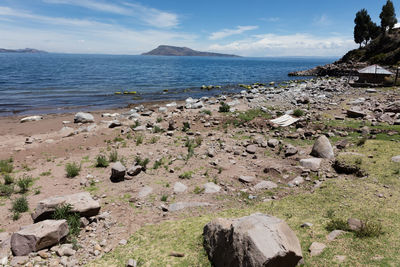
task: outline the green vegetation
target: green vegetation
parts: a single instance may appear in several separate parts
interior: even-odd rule
[[[139,156],[138,155],[135,159],[135,161],[136,165],[137,165],[141,166],[143,171],[145,171],[147,168],[147,166],[150,161],[148,158],[143,159]]]
[[[294,109],[293,115],[296,117],[302,117],[304,115],[304,111],[300,109],[296,109],[295,111]]]
[[[29,205],[27,200],[25,196],[23,196],[16,199],[12,202],[12,206],[11,210],[13,213],[12,219],[15,221],[19,219],[21,213],[26,212],[29,210]]]
[[[226,113],[230,111],[230,106],[224,102],[222,102],[220,103],[219,112],[222,113]]]
[[[162,195],[161,199],[159,199],[163,202],[166,202],[168,198],[168,195]]]
[[[117,150],[114,150],[110,152],[109,157],[109,162],[117,162],[118,160],[118,154]]]
[[[163,120],[163,118],[161,117],[157,117],[156,121],[157,123],[161,123]]]
[[[8,197],[12,195],[14,192],[14,186],[13,184],[3,185],[4,184],[0,185],[0,196],[4,196]]]
[[[160,160],[156,160],[153,165],[153,169],[155,169],[155,170],[159,168],[161,165],[162,167],[163,161],[163,159],[158,159]]]
[[[160,133],[164,132],[164,130],[160,128],[160,127],[156,125],[156,126],[153,127],[153,133]]]
[[[101,168],[105,168],[109,166],[109,163],[105,155],[98,155],[96,158],[96,165],[94,166]]]
[[[395,9],[392,1],[391,0],[387,0],[386,4],[382,7],[382,11],[379,16],[381,20],[381,27],[384,32],[388,31],[391,32],[397,22],[396,14],[395,13]]]
[[[51,174],[51,170],[50,170],[48,171],[47,171],[40,173],[40,176],[50,176]]]
[[[211,117],[212,113],[210,110],[205,109],[200,112],[207,115],[210,115]]]
[[[193,174],[193,171],[187,171],[185,172],[180,175],[179,174],[179,178],[184,179],[191,179]]]
[[[67,163],[65,168],[66,172],[66,176],[69,178],[73,178],[79,175],[80,169],[81,171],[81,166],[74,162],[70,163]]]
[[[0,160],[0,173],[11,173],[13,170],[13,160],[14,159],[10,158],[5,160]]]
[[[20,189],[19,193],[23,194],[29,191],[29,187],[33,184],[33,178],[30,176],[24,175],[22,178],[18,179],[17,184]]]
[[[9,174],[7,173],[3,175],[4,183],[5,185],[9,185],[14,183],[14,178]]]
[[[57,207],[54,212],[52,216],[54,220],[60,220],[64,219],[67,221],[69,228],[69,235],[71,236],[75,236],[79,235],[81,222],[80,221],[80,217],[78,213],[72,212],[72,206],[68,204],[66,205],[62,205]]]
[[[200,194],[204,192],[205,190],[205,188],[203,187],[196,186],[193,192],[193,193],[198,194]]]
[[[142,144],[144,139],[143,135],[136,135],[135,138],[136,146],[138,146]]]
[[[185,132],[189,131],[190,129],[190,123],[188,122],[183,122],[183,126],[182,131]]]

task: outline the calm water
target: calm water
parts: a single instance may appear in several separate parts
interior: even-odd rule
[[[176,100],[183,99],[189,96],[196,97],[239,91],[238,84],[260,82],[281,81],[291,79],[287,76],[288,72],[304,69],[332,62],[333,58],[232,58],[132,56],[49,54],[0,54],[0,116],[16,114],[32,114],[62,112],[108,108],[115,107],[123,107],[129,104],[152,100]],[[222,85],[221,89],[208,91],[199,89],[203,85]],[[137,95],[114,95],[119,91],[137,91]],[[168,89],[167,93],[162,91]]]

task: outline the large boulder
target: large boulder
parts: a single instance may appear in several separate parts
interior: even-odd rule
[[[324,135],[323,135],[319,137],[314,144],[312,150],[311,155],[318,158],[323,158],[332,159],[334,158],[334,154],[333,149],[328,138]]]
[[[83,192],[69,195],[52,197],[42,200],[38,203],[34,213],[32,213],[32,219],[36,222],[42,221],[51,218],[56,208],[62,205],[71,205],[71,211],[78,213],[83,217],[89,217],[94,216],[98,214],[100,210],[100,205],[98,201],[94,200],[91,196],[89,192]]]
[[[385,112],[387,112],[400,113],[400,101],[395,101],[397,102],[394,102],[390,104],[385,108]]]
[[[22,229],[15,233],[11,237],[11,250],[15,256],[24,256],[29,254],[29,253],[38,251],[55,245],[61,241],[69,233],[69,229],[66,220],[46,220],[41,222],[26,226],[21,228]]]
[[[300,244],[295,234],[284,221],[275,217],[258,213],[238,219],[216,219],[206,225],[203,232],[204,242],[204,246],[210,260],[215,267],[230,266],[296,266],[302,258],[302,252]]]
[[[94,117],[90,113],[78,112],[77,114],[76,112],[74,119],[74,123],[90,123],[94,122]]]

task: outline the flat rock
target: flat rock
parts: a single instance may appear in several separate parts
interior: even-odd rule
[[[273,189],[278,187],[276,183],[269,181],[262,181],[258,183],[254,186],[255,191],[256,190],[268,190]]]
[[[187,186],[180,182],[176,182],[174,185],[174,193],[182,193],[186,192],[188,187]]]
[[[278,146],[279,145],[279,141],[276,139],[269,139],[267,143],[269,147],[274,148]]]
[[[255,181],[257,179],[253,176],[240,176],[239,179],[240,182],[245,183],[251,183]]]
[[[18,232],[14,233],[11,237],[11,250],[15,256],[25,256],[32,252],[38,251],[42,249],[50,247],[60,242],[69,232],[68,225],[66,220],[47,220],[23,227]]]
[[[361,220],[354,218],[349,218],[347,222],[348,224],[349,229],[353,231],[357,231],[361,229],[363,225],[363,222]]]
[[[206,202],[178,202],[169,205],[168,210],[172,212],[177,211],[188,208],[198,207],[211,206],[211,204]]]
[[[212,182],[210,182],[205,184],[204,185],[204,193],[210,194],[214,193],[218,193],[220,191],[221,187]]]
[[[334,230],[328,234],[326,238],[327,238],[328,241],[332,241],[336,239],[336,238],[345,233],[345,231],[339,230]]]
[[[94,121],[94,117],[90,113],[78,112],[77,114],[76,112],[74,119],[74,123],[93,123]]]
[[[19,121],[22,123],[36,121],[42,120],[44,118],[41,116],[31,116],[23,118]]]
[[[317,242],[313,242],[310,247],[309,249],[311,257],[313,256],[317,256],[321,254],[326,247],[326,245],[322,243]]]
[[[400,163],[400,155],[396,156],[395,156],[391,158],[391,161],[396,163]]]
[[[100,210],[100,205],[98,201],[94,200],[91,196],[89,192],[83,192],[69,195],[51,197],[40,201],[37,205],[34,214],[33,212],[31,216],[35,223],[43,220],[50,219],[56,208],[62,205],[71,205],[71,211],[78,213],[83,217],[89,217],[94,216],[98,214]]]
[[[255,154],[257,150],[257,146],[255,145],[250,145],[246,147],[246,152],[250,154]]]
[[[285,156],[288,157],[292,156],[296,154],[297,154],[298,150],[297,148],[292,145],[291,146],[290,144],[286,146],[285,152]]]
[[[114,128],[122,126],[122,123],[117,120],[114,120],[110,122],[108,126],[108,128]]]
[[[291,184],[297,186],[301,185],[300,184],[304,183],[304,178],[301,176],[297,176],[297,177],[293,179],[290,183]]]
[[[334,158],[334,154],[333,149],[328,138],[324,135],[321,135],[315,142],[312,149],[311,155],[318,158],[323,158],[332,159]]]
[[[322,161],[322,159],[318,158],[310,158],[306,159],[301,159],[300,161],[300,165],[313,171],[318,171],[319,168]]]
[[[153,192],[153,188],[149,186],[146,186],[144,187],[140,190],[138,194],[138,198],[142,199],[146,197],[152,193]]]
[[[224,219],[220,218],[212,221],[205,226],[203,231],[204,243],[204,247],[213,266],[217,267],[234,266],[284,266],[295,267],[302,258],[302,252],[300,244],[295,234],[284,221],[275,217],[259,213],[237,219]]]
[[[348,110],[347,111],[347,116],[350,118],[362,118],[366,116],[366,113],[363,111],[354,109],[350,109]]]
[[[127,174],[130,176],[135,176],[139,174],[142,170],[142,166],[135,165],[133,166],[132,166],[128,169]]]

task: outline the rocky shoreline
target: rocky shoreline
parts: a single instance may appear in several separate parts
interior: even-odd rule
[[[232,96],[205,97],[176,102],[139,105],[129,109],[60,115],[0,118],[0,159],[13,166],[10,172],[1,171],[14,178],[13,192],[5,194],[5,186],[1,192],[4,198],[0,207],[0,227],[4,232],[0,234],[0,264],[14,266],[71,266],[84,265],[100,259],[117,247],[126,246],[131,235],[146,224],[155,224],[168,220],[180,220],[182,212],[190,212],[190,216],[200,216],[205,206],[209,212],[219,212],[231,207],[245,206],[248,201],[278,201],[290,195],[314,193],[330,179],[339,179],[343,174],[364,177],[368,175],[359,165],[349,165],[341,156],[349,157],[345,150],[361,140],[374,140],[385,137],[398,145],[400,134],[395,125],[400,125],[400,94],[398,88],[394,90],[352,88],[345,78],[319,78],[303,81],[292,81],[270,85],[254,84]],[[68,232],[64,227],[72,227],[63,220],[55,220],[53,214],[59,203],[71,204],[71,213],[79,217],[79,233],[66,239]],[[30,212],[22,212],[14,222],[11,211],[18,196],[25,196]],[[315,73],[321,76],[343,73],[333,65],[298,74],[302,76]],[[18,181],[26,177],[32,178],[28,191],[24,194]],[[77,163],[78,173],[71,179],[67,166]],[[43,246],[38,240],[49,235],[54,237],[54,231],[59,234]],[[363,127],[339,126],[346,119]],[[46,229],[56,229],[45,233],[35,228],[37,223],[44,224]],[[130,258],[126,266],[135,266],[137,259]],[[302,258],[296,244],[296,261]],[[36,236],[27,242],[25,236]],[[322,253],[321,245],[314,244]]]

